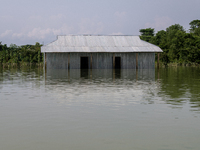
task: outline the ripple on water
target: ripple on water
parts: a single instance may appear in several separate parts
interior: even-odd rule
[[[115,75],[112,70],[96,70],[91,73],[86,73],[86,76],[81,76],[80,70],[74,70],[69,73],[65,71],[51,71],[44,75],[42,70],[35,69],[23,70],[8,70],[0,71],[0,133],[3,138],[0,142],[2,149],[31,149],[88,149],[178,149],[185,149],[189,148],[198,149],[200,132],[199,129],[200,119],[200,102],[199,88],[200,90],[199,76],[196,76],[194,70],[191,78],[190,70],[184,69],[180,69],[178,75],[176,70],[161,69],[158,71],[141,71],[137,73],[133,70],[125,71],[122,70],[120,74]],[[180,76],[184,73],[184,77]]]

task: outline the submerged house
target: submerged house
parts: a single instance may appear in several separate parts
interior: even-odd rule
[[[159,53],[163,51],[159,47],[144,41],[140,40],[139,36],[126,36],[122,35],[116,36],[83,35],[69,35],[65,36],[58,36],[57,40],[44,46],[42,46],[41,51],[44,55],[44,62],[47,69],[155,69],[155,53]]]

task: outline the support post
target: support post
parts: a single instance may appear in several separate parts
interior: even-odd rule
[[[115,52],[113,55],[113,69],[115,69]]]
[[[136,82],[138,79],[138,69],[136,69]]]
[[[90,69],[92,69],[92,54],[91,52],[90,59]]]
[[[47,65],[46,62],[46,53],[44,53],[44,69],[46,70]]]
[[[70,53],[68,53],[68,71],[70,68]]]
[[[138,69],[138,53],[136,53],[136,69]]]
[[[43,63],[43,67],[45,70],[45,62],[46,60],[45,55],[45,51],[44,53],[43,56],[44,54],[43,59],[44,57]]]
[[[158,57],[157,64],[157,69],[159,69],[159,53],[157,53],[157,59]]]
[[[46,74],[47,76],[46,67],[47,69],[46,60],[46,53],[44,53],[44,68],[43,66],[44,70],[45,78],[46,81]]]
[[[90,59],[90,77],[92,80],[92,54],[91,52]]]

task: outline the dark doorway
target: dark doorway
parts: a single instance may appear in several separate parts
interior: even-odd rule
[[[81,57],[80,60],[80,64],[81,62],[80,66],[81,68],[79,69],[89,69],[88,57]]]
[[[121,69],[121,57],[115,57],[115,69]]]
[[[89,69],[88,71],[89,67],[89,62],[88,57],[80,57],[80,70],[81,68],[80,72],[81,74],[79,75],[83,78],[88,78],[88,73]]]

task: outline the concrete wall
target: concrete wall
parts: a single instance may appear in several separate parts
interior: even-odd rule
[[[80,69],[80,57],[84,57],[84,56],[88,57],[89,63],[89,68],[90,70],[91,57],[92,55],[92,69],[112,69],[113,67],[113,53],[46,53],[46,59],[47,69],[68,69],[68,61],[69,62],[70,62],[69,66],[71,67],[69,69]],[[154,69],[155,67],[155,53],[138,53],[138,69]],[[136,53],[115,53],[115,57],[121,57],[121,69],[136,69]]]

